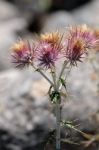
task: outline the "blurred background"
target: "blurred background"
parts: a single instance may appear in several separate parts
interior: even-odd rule
[[[10,54],[10,48],[14,42],[16,42],[18,38],[29,39],[33,39],[35,35],[42,33],[59,29],[62,32],[64,32],[64,27],[69,25],[82,24],[86,24],[95,27],[99,27],[99,0],[0,0],[0,150],[44,150],[43,142],[51,127],[53,130],[55,127],[55,116],[52,108],[48,99],[47,94],[49,86],[47,82],[37,73],[33,73],[32,70],[25,70],[21,71],[14,69],[11,63]],[[84,62],[83,64],[79,64],[79,67],[73,69],[70,76],[68,80],[68,90],[71,94],[70,101],[64,104],[62,112],[62,117],[68,120],[73,120],[78,119],[78,123],[80,123],[80,129],[89,133],[98,133],[99,127],[99,92],[97,95],[97,82],[99,82],[99,78],[96,77],[92,68],[89,62]],[[84,150],[84,147],[80,146],[65,144],[64,150],[68,149],[69,150]],[[78,140],[83,139],[78,134],[67,131],[67,136],[72,137],[72,140]],[[94,143],[87,149],[92,150],[98,150],[99,148],[98,143]],[[46,148],[49,150],[55,150],[50,146]],[[99,61],[96,65],[98,66]],[[62,132],[64,133],[64,128]]]

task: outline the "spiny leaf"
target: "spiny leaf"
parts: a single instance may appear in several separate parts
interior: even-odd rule
[[[61,139],[62,142],[65,142],[71,144],[80,145],[80,144],[67,139]]]
[[[76,128],[77,126],[78,125],[73,125],[73,122],[71,121],[67,121],[63,120],[62,122],[62,126],[63,125],[69,128],[73,129],[78,132],[84,137],[88,139],[89,139],[93,136],[92,135],[85,133],[82,131]]]
[[[60,81],[63,87],[66,89],[66,84],[64,79],[62,78],[60,78]]]

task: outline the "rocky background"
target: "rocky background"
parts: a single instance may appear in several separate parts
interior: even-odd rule
[[[49,85],[38,73],[33,74],[33,70],[29,69],[21,71],[14,69],[11,63],[10,58],[10,47],[19,37],[31,39],[37,33],[45,32],[55,30],[58,28],[61,32],[64,32],[63,28],[68,25],[79,24],[87,24],[95,27],[99,26],[99,0],[0,0],[0,150],[44,150],[44,141],[50,129],[55,129],[55,116],[52,108],[47,96]],[[80,64],[72,70],[70,75],[68,79],[67,87],[70,94],[69,101],[64,104],[62,112],[62,118],[69,120],[73,120],[77,119],[77,124],[80,124],[79,129],[88,133],[92,133],[93,135],[98,134],[99,130],[99,95],[97,91],[97,81],[92,68],[91,64],[87,61],[83,62],[85,63]],[[90,146],[86,148],[82,145],[78,146],[79,145],[66,144],[62,150],[82,150],[86,149],[91,150],[99,150],[99,137],[97,141],[93,142]],[[66,130],[66,136],[70,138],[74,141],[86,140],[77,133],[73,132],[69,130]],[[54,150],[50,145],[47,149]],[[62,129],[63,133],[64,133],[65,129]]]

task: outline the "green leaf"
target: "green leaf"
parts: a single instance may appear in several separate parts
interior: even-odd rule
[[[64,79],[62,78],[60,78],[60,81],[63,87],[66,89],[66,83]]]
[[[60,102],[60,93],[56,91],[52,91],[49,95],[52,103],[56,103]]]
[[[67,121],[63,120],[62,123],[62,125],[72,129],[79,130],[77,129],[76,128],[77,125],[73,125],[73,121]]]

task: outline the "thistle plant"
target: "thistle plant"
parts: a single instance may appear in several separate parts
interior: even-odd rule
[[[64,94],[64,89],[66,89],[66,82],[67,72],[71,70],[72,67],[77,66],[78,62],[82,62],[83,56],[84,58],[87,54],[89,50],[94,48],[96,44],[96,39],[93,33],[86,25],[81,25],[83,26],[72,26],[65,29],[69,30],[66,33],[62,34],[59,32],[53,32],[42,34],[40,35],[38,40],[32,42],[31,44],[29,41],[21,40],[16,43],[12,48],[12,54],[11,52],[12,59],[12,63],[14,63],[16,67],[21,69],[25,67],[32,66],[33,69],[39,73],[49,82],[50,86],[48,94],[49,94],[49,98],[51,102],[55,107],[56,117],[56,150],[61,150],[61,124],[62,120],[61,113],[61,107],[63,96],[65,96],[65,100],[67,100],[68,96],[67,91],[67,89]],[[50,72],[50,76],[46,74],[46,72]],[[62,64],[61,66],[58,64]],[[51,76],[52,78],[49,77]]]

